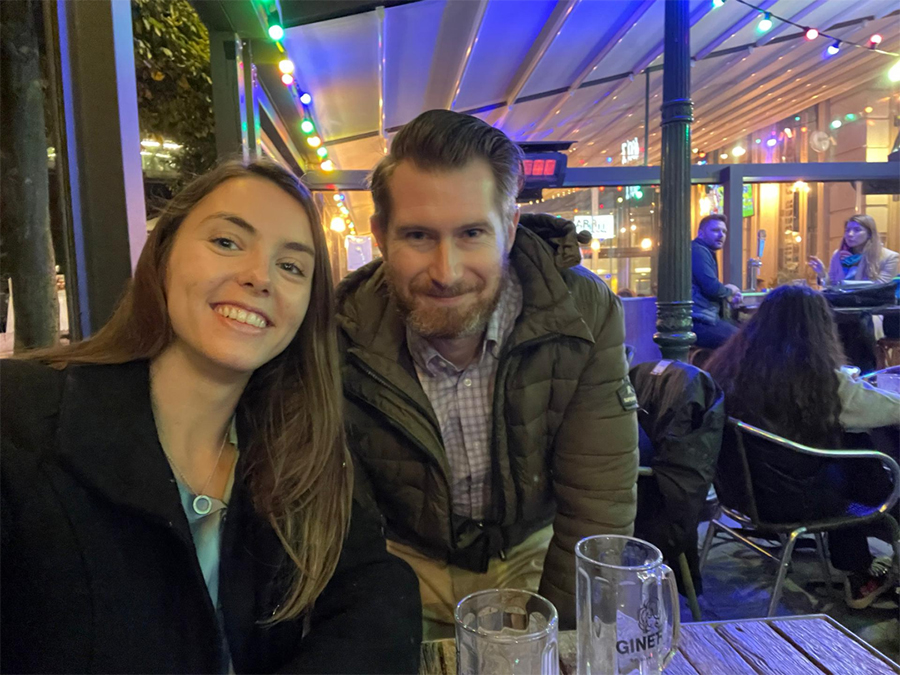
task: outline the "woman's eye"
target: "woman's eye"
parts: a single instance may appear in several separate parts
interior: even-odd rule
[[[224,249],[231,250],[240,250],[236,243],[232,240],[228,238],[224,237],[218,237],[213,239],[212,238],[212,243]]]
[[[289,273],[293,275],[301,276],[305,276],[304,271],[297,265],[294,263],[287,262],[283,263],[280,263],[280,267]]]

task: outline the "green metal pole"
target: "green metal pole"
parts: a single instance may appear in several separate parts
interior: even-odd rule
[[[662,147],[660,208],[661,222],[659,256],[659,281],[657,309],[657,330],[653,339],[660,347],[663,358],[686,360],[689,347],[697,340],[692,330],[691,314],[690,165],[690,125],[693,120],[690,93],[690,29],[688,0],[668,0],[665,4],[665,29],[662,122]]]

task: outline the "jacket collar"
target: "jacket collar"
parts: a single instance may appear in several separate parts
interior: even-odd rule
[[[567,284],[555,262],[553,251],[540,237],[527,229],[519,227],[509,261],[517,273],[523,292],[523,310],[509,339],[509,348],[539,338],[556,335],[578,338],[594,343],[593,337],[572,298]],[[388,291],[381,261],[376,261],[359,270],[344,281],[338,289],[338,320],[341,327],[353,344],[350,348],[363,350],[383,365],[402,363],[408,353],[405,328],[394,300]]]
[[[145,360],[118,365],[96,365],[70,366],[62,399],[59,424],[60,460],[84,485],[117,505],[136,511],[169,525],[187,542],[191,542],[190,530],[182,508],[175,478],[160,444],[150,402],[149,365]]]

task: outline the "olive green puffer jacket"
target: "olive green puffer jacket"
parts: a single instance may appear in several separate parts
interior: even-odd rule
[[[492,445],[493,465],[493,518],[480,522],[452,515],[449,467],[436,416],[419,382],[406,343],[405,329],[387,289],[379,260],[350,275],[338,288],[338,315],[342,352],[348,438],[355,460],[359,495],[382,513],[389,538],[406,543],[431,556],[474,571],[486,571],[488,561],[552,521],[555,532],[545,563],[540,592],[557,606],[562,626],[574,626],[575,604],[574,544],[585,536],[604,533],[631,534],[635,516],[637,463],[637,404],[629,381],[624,346],[624,320],[620,301],[599,278],[582,267],[564,268],[557,264],[578,265],[578,248],[550,245],[528,229],[519,226],[510,259],[523,287],[524,308],[502,350],[494,392]]]

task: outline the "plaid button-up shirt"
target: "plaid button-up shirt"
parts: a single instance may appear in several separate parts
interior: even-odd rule
[[[523,307],[522,287],[514,271],[509,267],[508,278],[502,289],[498,304],[489,320],[480,351],[467,369],[461,370],[446,359],[423,338],[407,327],[407,339],[420,382],[437,416],[451,473],[451,489],[454,514],[480,520],[488,514],[491,501],[491,437],[494,387],[502,345],[509,336]]]

